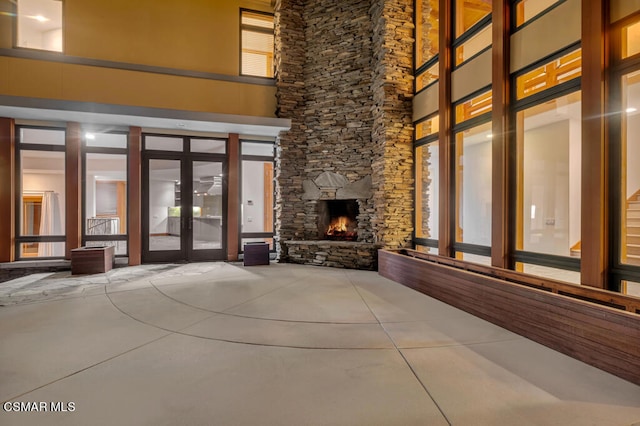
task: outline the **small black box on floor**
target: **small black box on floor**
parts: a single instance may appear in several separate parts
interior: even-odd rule
[[[265,243],[248,243],[244,245],[244,266],[269,265],[269,244]]]

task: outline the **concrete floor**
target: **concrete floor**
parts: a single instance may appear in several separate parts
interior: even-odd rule
[[[67,273],[33,275],[0,284],[0,400],[5,408],[15,406],[6,402],[46,402],[47,412],[0,412],[1,425],[506,425],[640,425],[640,387],[582,363],[369,272],[278,264],[247,268],[226,262],[179,265],[147,265],[117,269],[105,274],[72,277]],[[51,412],[51,402],[73,403],[75,411]]]

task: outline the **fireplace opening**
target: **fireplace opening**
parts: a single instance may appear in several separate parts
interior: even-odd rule
[[[323,200],[318,202],[318,233],[320,239],[347,241],[357,241],[357,218],[359,211],[357,200]]]

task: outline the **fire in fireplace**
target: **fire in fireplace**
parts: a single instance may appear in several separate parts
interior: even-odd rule
[[[357,227],[358,205],[357,200],[331,200],[327,201],[318,201],[318,228],[319,238],[322,239],[348,241],[357,241]]]

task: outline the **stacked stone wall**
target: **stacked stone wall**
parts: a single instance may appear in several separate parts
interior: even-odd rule
[[[413,209],[413,183],[411,102],[413,91],[413,9],[411,0],[347,0],[339,2],[332,0],[276,0],[276,81],[279,117],[292,119],[292,129],[282,133],[277,143],[276,204],[277,232],[281,241],[318,239],[316,199],[331,199],[338,196],[326,188],[319,188],[322,194],[315,199],[304,198],[304,184],[315,180],[324,173],[335,173],[347,178],[345,185],[358,184],[365,179],[373,184],[372,193],[366,198],[357,197],[360,210],[358,218],[358,242],[381,244],[388,247],[406,246],[411,240]],[[286,245],[280,244],[282,258],[287,260]]]
[[[373,23],[373,44],[374,72],[372,88],[374,102],[373,117],[374,122],[372,136],[373,146],[372,179],[374,190],[373,202],[375,211],[372,221],[376,241],[388,248],[406,247],[410,245],[413,231],[413,218],[414,200],[412,100],[413,96],[413,0],[372,0],[371,11],[371,19]]]
[[[275,174],[276,206],[276,235],[279,240],[299,239],[303,237],[305,222],[305,204],[301,198],[307,148],[303,114],[305,107],[305,57],[307,46],[305,39],[304,2],[300,0],[275,0],[275,50],[274,54],[277,104],[277,116],[291,119],[291,129],[280,134],[276,142],[276,170]]]

